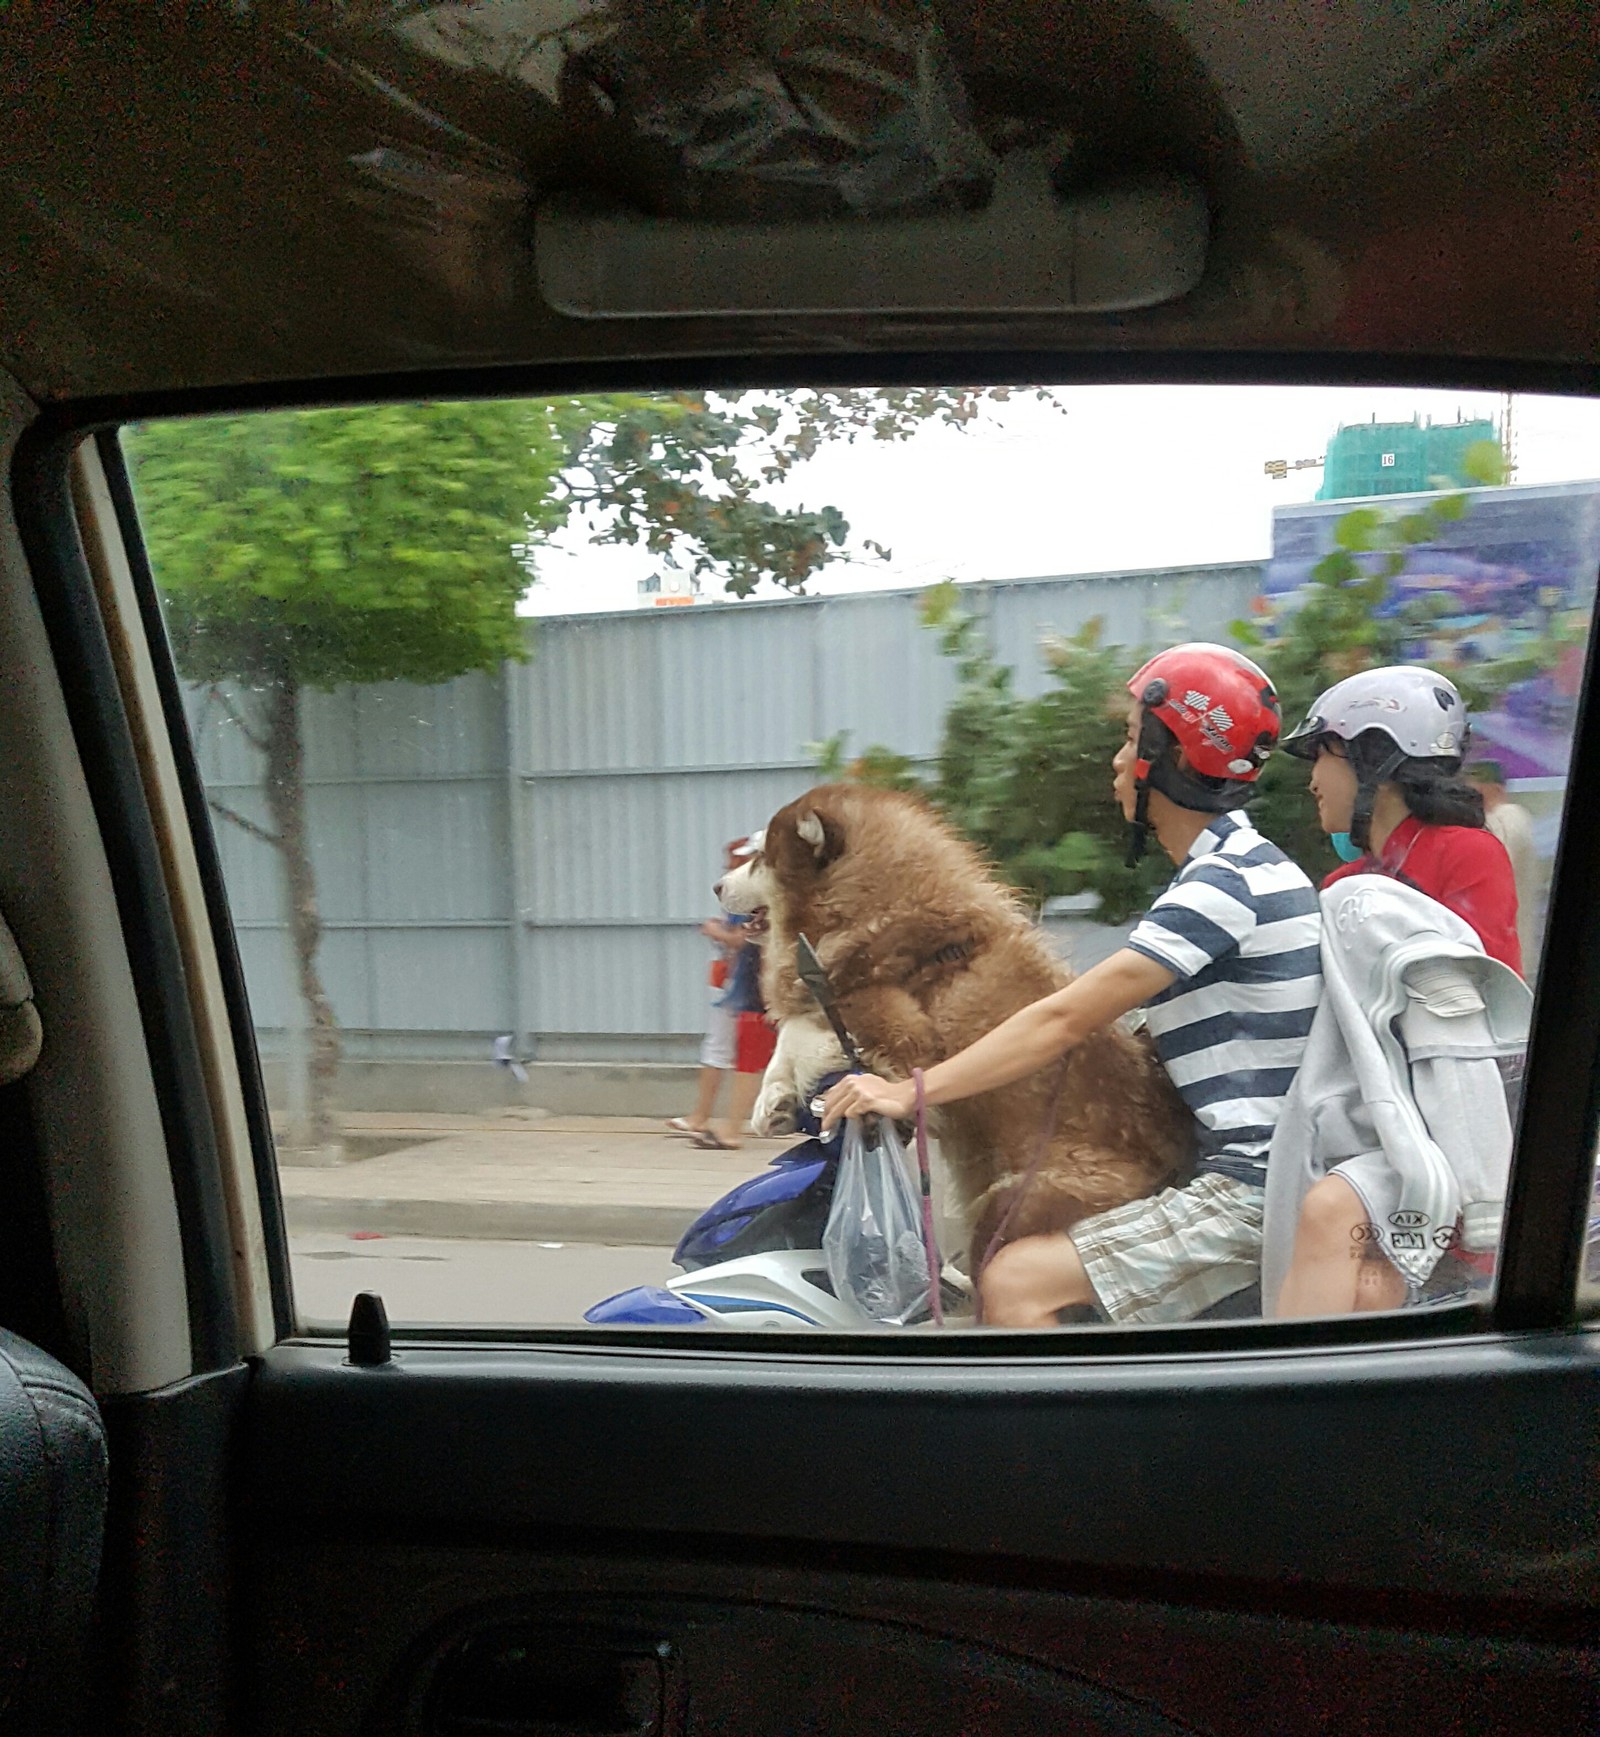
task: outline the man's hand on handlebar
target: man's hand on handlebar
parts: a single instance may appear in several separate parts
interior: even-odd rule
[[[825,1133],[843,1118],[877,1114],[896,1121],[909,1119],[915,1111],[915,1090],[912,1081],[889,1082],[875,1076],[863,1074],[849,1076],[833,1087],[825,1097],[822,1124]]]

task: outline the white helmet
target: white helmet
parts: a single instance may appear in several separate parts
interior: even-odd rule
[[[1348,743],[1369,730],[1381,732],[1394,743],[1402,759],[1462,759],[1471,736],[1465,706],[1455,686],[1444,676],[1421,666],[1394,666],[1362,672],[1337,683],[1317,698],[1304,722],[1279,744],[1288,752],[1304,759],[1315,759],[1320,737],[1332,735]]]

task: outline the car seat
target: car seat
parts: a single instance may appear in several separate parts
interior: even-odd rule
[[[99,1574],[107,1495],[107,1450],[101,1416],[92,1395],[68,1369],[27,1341],[0,1328],[0,1730],[49,1737],[88,1729],[90,1692],[84,1663]]]

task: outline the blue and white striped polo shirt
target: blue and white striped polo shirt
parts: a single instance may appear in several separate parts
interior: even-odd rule
[[[1147,1004],[1146,1023],[1170,1076],[1200,1124],[1199,1168],[1263,1184],[1268,1146],[1305,1048],[1321,989],[1319,901],[1315,890],[1302,870],[1236,812],[1219,816],[1200,834],[1174,878],[1134,929],[1127,945],[1176,973],[1177,981]]]

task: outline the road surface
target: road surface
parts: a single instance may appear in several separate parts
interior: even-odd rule
[[[392,1324],[537,1326],[580,1323],[585,1308],[631,1285],[661,1283],[674,1272],[670,1248],[400,1237],[362,1238],[340,1233],[308,1231],[291,1236],[291,1265],[298,1317],[307,1328],[343,1327],[353,1294],[366,1289],[382,1294]]]

